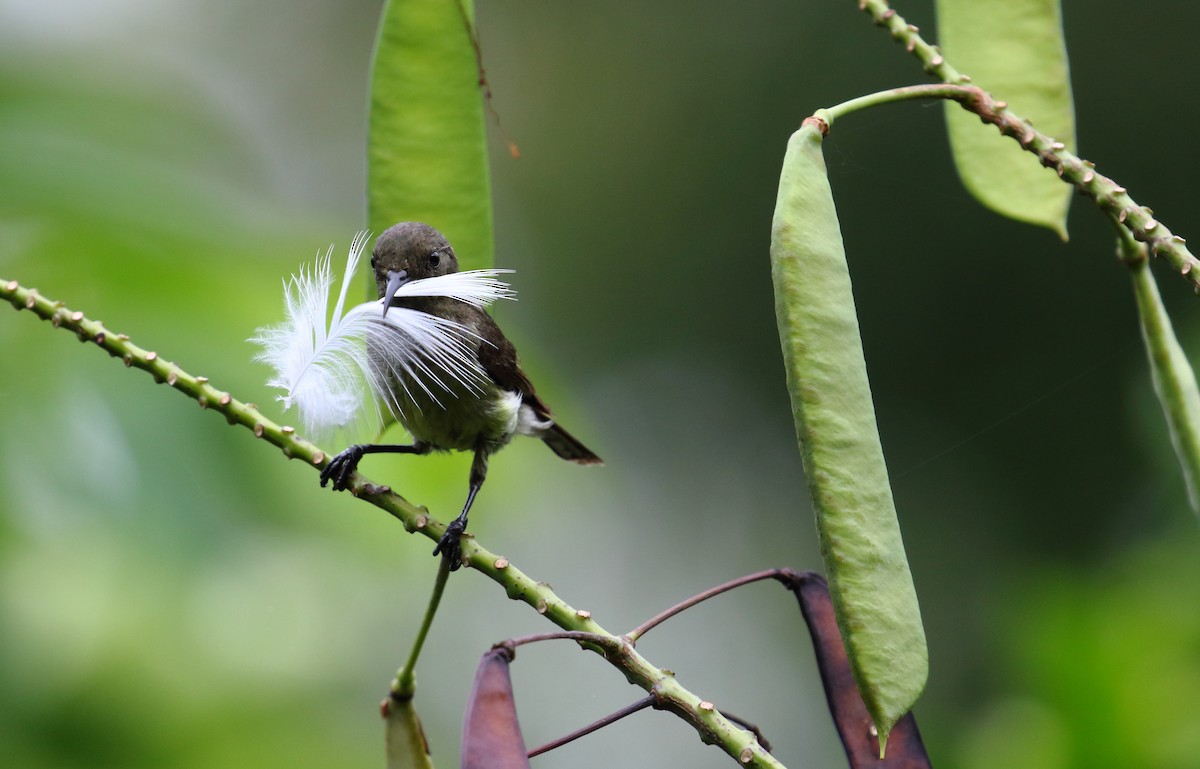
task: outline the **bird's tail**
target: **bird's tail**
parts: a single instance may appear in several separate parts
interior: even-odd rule
[[[603,461],[577,439],[557,424],[553,424],[540,436],[543,440],[559,457],[580,464],[602,465]]]

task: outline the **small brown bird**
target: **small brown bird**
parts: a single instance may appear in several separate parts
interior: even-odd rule
[[[483,375],[481,384],[453,374],[440,377],[449,392],[438,396],[416,379],[421,373],[408,367],[389,366],[381,347],[367,345],[373,366],[385,372],[390,408],[415,441],[405,445],[354,444],[335,456],[321,472],[321,486],[332,481],[334,490],[345,490],[363,455],[373,453],[427,454],[431,451],[473,451],[467,499],[460,515],[449,524],[434,552],[450,560],[452,570],[460,567],[459,540],[466,528],[469,511],[485,479],[490,455],[506,445],[516,434],[541,438],[560,458],[581,464],[603,464],[601,459],[555,422],[549,409],[519,366],[516,349],[484,309],[448,296],[395,296],[400,287],[409,282],[458,272],[458,262],[452,246],[438,230],[424,223],[402,222],[378,236],[370,260],[385,316],[390,307],[404,307],[457,323],[465,332],[459,337],[471,348]]]

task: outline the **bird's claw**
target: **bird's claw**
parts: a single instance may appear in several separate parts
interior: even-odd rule
[[[459,517],[448,524],[443,534],[433,552],[435,556],[440,554],[449,562],[451,571],[457,570],[462,566],[460,538],[465,531],[466,522]]]
[[[320,473],[320,486],[325,487],[332,479],[334,491],[343,491],[348,487],[351,476],[355,473],[356,469],[364,454],[363,445],[353,445],[333,457]]]

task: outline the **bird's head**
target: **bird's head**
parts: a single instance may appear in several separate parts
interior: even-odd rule
[[[377,238],[372,252],[371,263],[380,298],[385,298],[384,309],[385,314],[399,288],[410,281],[450,274],[458,271],[458,263],[454,251],[445,237],[436,229],[426,224],[417,222],[403,222],[388,229]]]

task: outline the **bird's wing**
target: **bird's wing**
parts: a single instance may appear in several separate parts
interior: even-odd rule
[[[481,310],[477,310],[478,317],[475,322],[475,329],[481,338],[478,350],[478,359],[481,366],[494,383],[505,390],[521,394],[523,403],[531,406],[540,419],[550,419],[550,409],[537,395],[533,384],[520,368],[516,350],[512,343],[508,340],[490,315]]]

